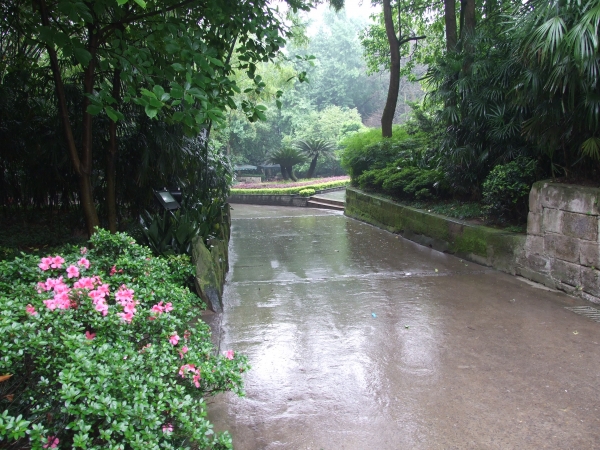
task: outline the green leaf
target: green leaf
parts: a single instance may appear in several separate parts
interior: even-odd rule
[[[135,2],[136,3],[143,8],[146,8],[146,2],[143,0],[134,0]]]
[[[224,66],[223,62],[218,59],[210,57],[208,57],[209,61],[213,63],[215,65],[220,67],[224,67]]]
[[[78,62],[84,67],[87,67],[92,57],[91,53],[86,50],[86,49],[80,47],[76,47],[74,48],[73,49],[73,53]]]
[[[153,88],[153,91],[156,97],[160,99],[164,94],[165,92],[163,87],[159,85],[155,85]]]
[[[115,111],[113,107],[107,106],[103,109],[105,109],[106,113],[110,119],[114,122],[116,122],[119,120],[119,116],[116,110]]]
[[[178,63],[175,63],[171,65],[171,66],[175,71],[180,72],[185,70],[185,68],[182,64]]]
[[[103,110],[102,106],[91,104],[93,105],[88,105],[87,109],[86,110],[89,114],[93,115],[97,115],[98,114]]]
[[[145,112],[148,117],[152,119],[156,117],[158,113],[159,109],[157,108],[155,108],[149,105],[148,104],[145,108]]]

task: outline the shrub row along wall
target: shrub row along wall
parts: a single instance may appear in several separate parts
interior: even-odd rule
[[[217,312],[223,312],[222,301],[223,289],[226,275],[229,269],[228,260],[228,246],[230,237],[231,221],[230,207],[226,203],[224,214],[224,221],[221,225],[219,238],[210,239],[206,245],[201,237],[196,237],[193,242],[192,255],[192,260],[196,269],[196,273],[194,282],[197,293],[212,311]]]
[[[600,206],[600,189],[566,185],[547,182],[537,182],[530,192],[530,211],[528,219],[528,235],[522,235],[469,224],[397,204],[391,201],[350,188],[346,192],[346,215],[402,235],[406,238],[426,246],[515,275],[519,275],[550,287],[581,296],[595,303],[600,303]]]
[[[576,294],[596,303],[600,303],[600,206],[600,189],[546,182],[542,181],[534,184],[530,193],[527,236],[526,245],[519,261],[519,275],[572,294]]]

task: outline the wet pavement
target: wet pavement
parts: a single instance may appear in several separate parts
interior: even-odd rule
[[[231,268],[225,291],[223,315],[208,316],[221,350],[232,349],[247,354],[252,368],[245,376],[246,398],[227,393],[212,399],[208,414],[218,431],[229,429],[237,450],[278,449],[600,449],[600,324],[570,312],[564,308],[585,303],[560,293],[534,287],[517,278],[418,245],[332,211],[304,208],[233,205]]]

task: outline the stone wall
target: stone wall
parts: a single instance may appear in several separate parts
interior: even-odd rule
[[[522,253],[525,242],[525,236],[473,224],[401,205],[389,200],[351,188],[346,189],[346,215],[369,223],[392,232],[401,234],[405,238],[440,251],[456,255],[464,259],[501,270],[508,273],[515,274],[518,268],[517,259]]]
[[[519,259],[517,273],[527,278],[587,299],[600,304],[600,206],[600,189],[541,181],[534,184],[530,193],[527,238],[523,253]]]
[[[228,199],[229,203],[262,205],[279,206],[286,206],[305,207],[309,198],[298,195],[271,195],[249,194],[233,194]]]
[[[443,252],[454,254],[468,260],[535,281],[600,304],[600,188],[589,188],[542,181],[534,184],[530,193],[527,235],[507,232],[483,226],[474,225],[401,205],[386,199],[351,188],[346,191],[346,215],[402,235],[408,239]]]
[[[220,235],[216,238],[210,239],[206,244],[201,237],[196,237],[192,244],[192,261],[195,266],[196,271],[194,283],[196,290],[198,294],[212,311],[217,312],[223,312],[222,301],[223,289],[226,275],[229,269],[228,258],[228,245],[230,237],[231,221],[230,209],[228,203],[225,208],[222,222],[219,231]]]

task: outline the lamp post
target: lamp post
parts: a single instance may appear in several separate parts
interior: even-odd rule
[[[173,211],[181,208],[180,204],[176,201],[172,194],[167,190],[155,190],[154,193],[156,198],[163,208],[167,211]]]

